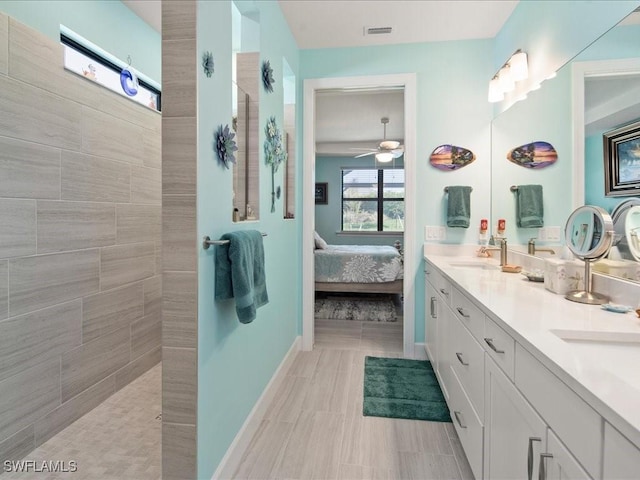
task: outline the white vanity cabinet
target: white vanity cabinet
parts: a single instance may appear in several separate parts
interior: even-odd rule
[[[425,349],[437,377],[446,400],[449,400],[449,387],[450,383],[449,360],[447,355],[450,323],[452,315],[450,307],[451,286],[449,281],[430,265],[426,262],[425,272]]]
[[[604,463],[603,467],[605,479],[626,480],[637,480],[640,476],[640,450],[629,441],[607,422],[604,422]]]
[[[541,418],[492,359],[488,358],[485,365],[485,388],[486,396],[484,448],[484,479],[502,479],[506,480],[539,478],[539,455],[547,450],[546,439],[547,426]]]

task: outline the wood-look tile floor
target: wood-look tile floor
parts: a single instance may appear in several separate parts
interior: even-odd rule
[[[161,420],[159,416],[161,412],[161,364],[158,364],[56,435],[28,455],[22,460],[34,460],[39,466],[44,461],[64,461],[68,467],[70,461],[76,461],[77,472],[57,473],[39,473],[35,472],[23,473],[12,472],[1,475],[0,479],[41,480],[65,479],[72,480],[159,480],[161,476]]]
[[[364,367],[364,356],[402,357],[402,323],[360,322],[316,319],[314,351],[298,353],[258,430],[251,441],[234,475],[233,479],[336,479],[345,480],[376,479],[463,480],[474,479],[452,424],[447,423],[368,417],[362,415]]]

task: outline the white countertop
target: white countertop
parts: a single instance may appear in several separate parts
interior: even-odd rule
[[[634,312],[623,314],[605,311],[599,306],[575,303],[545,289],[542,283],[529,282],[524,275],[501,272],[496,259],[481,259],[468,254],[460,255],[461,250],[451,249],[455,256],[443,255],[441,249],[433,255],[425,245],[425,257],[455,284],[463,290],[471,300],[600,414],[640,448],[640,320]],[[606,337],[608,331],[613,339],[624,338],[634,343],[615,343],[597,344],[590,342],[568,342],[559,337],[586,336]],[[465,260],[487,264],[487,269],[470,266],[459,266]]]

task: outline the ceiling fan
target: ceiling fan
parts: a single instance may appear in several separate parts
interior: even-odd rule
[[[360,149],[353,149],[356,150],[366,150],[366,152],[355,156],[354,158],[358,158],[370,155],[375,155],[378,162],[389,162],[395,158],[398,158],[404,154],[404,146],[400,144],[400,142],[386,139],[386,127],[389,122],[389,117],[382,117],[381,122],[384,127],[383,139],[379,144],[378,148]]]

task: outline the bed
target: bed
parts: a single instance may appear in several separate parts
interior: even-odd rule
[[[336,245],[325,245],[324,248],[316,248],[314,252],[315,274],[315,290],[321,292],[390,293],[403,293],[403,269],[402,256],[399,250],[392,246]]]

